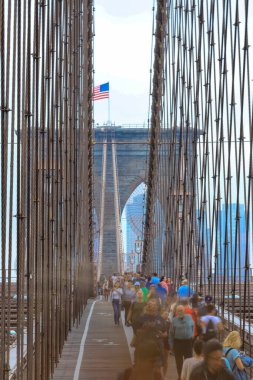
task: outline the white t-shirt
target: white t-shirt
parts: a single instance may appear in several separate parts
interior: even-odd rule
[[[118,276],[113,275],[111,278],[113,282],[113,286],[115,284],[118,278],[116,277]]]
[[[211,315],[207,315],[205,316],[204,316],[200,318],[201,322],[203,322],[205,325],[202,329],[204,335],[206,332],[206,327],[210,319],[212,321],[214,326],[217,332],[217,325],[222,322],[221,321],[220,317]]]
[[[114,289],[112,293],[112,301],[113,299],[116,300],[121,300],[121,297],[123,293],[123,290],[120,288],[116,288],[118,289]]]
[[[191,373],[194,367],[199,364],[203,361],[203,358],[201,357],[193,357],[191,358],[185,359],[183,363],[183,366],[181,375],[181,379],[184,380],[189,380],[190,378]]]
[[[107,290],[109,287],[109,282],[106,280],[103,285],[103,290]]]

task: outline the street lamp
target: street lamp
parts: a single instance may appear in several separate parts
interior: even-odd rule
[[[143,241],[139,239],[139,235],[135,241],[135,252],[138,254],[140,254],[142,250],[142,247]]]
[[[130,262],[131,268],[132,266],[132,271],[134,270],[135,264],[135,258],[137,255],[134,251],[133,253],[133,249],[129,254]]]
[[[138,266],[140,266],[141,260],[141,256],[143,244],[143,239],[142,241],[139,237],[139,235],[135,241],[135,251],[138,256]],[[139,269],[140,271],[140,268]]]

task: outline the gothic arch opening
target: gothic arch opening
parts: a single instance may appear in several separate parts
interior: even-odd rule
[[[129,197],[122,212],[121,219],[122,233],[125,271],[138,271],[140,266],[142,249],[143,233],[143,225],[145,212],[146,194],[146,186],[143,181],[142,183],[138,185]]]
[[[141,270],[142,252],[142,247],[144,230],[146,199],[146,186],[144,182],[142,182],[134,190],[126,202],[122,212],[121,218],[122,234],[124,258],[124,267],[127,272],[137,271]],[[166,265],[165,244],[165,235],[166,227],[164,217],[164,211],[160,200],[156,198],[154,207],[153,220],[152,219],[154,239],[152,249],[152,258],[154,271],[159,271]]]

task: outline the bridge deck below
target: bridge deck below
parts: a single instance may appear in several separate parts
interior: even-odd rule
[[[114,325],[112,306],[110,302],[104,302],[97,299],[93,307],[93,301],[89,301],[80,325],[78,328],[74,328],[70,334],[64,348],[61,359],[54,373],[53,380],[93,380],[97,379],[102,380],[116,380],[119,373],[131,365],[131,358],[128,343],[131,339],[132,329],[128,327],[124,329]],[[177,379],[174,361],[174,357],[169,357],[169,367],[166,380],[173,380]],[[89,323],[88,329],[84,327]],[[85,339],[84,350],[83,345]]]

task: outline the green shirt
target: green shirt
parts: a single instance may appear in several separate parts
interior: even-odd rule
[[[143,301],[146,302],[147,302],[147,295],[149,291],[146,287],[145,287],[141,288],[141,289],[143,293]]]

